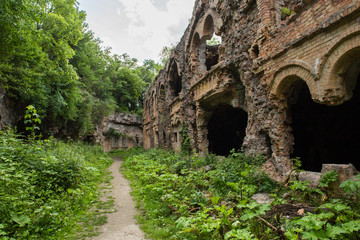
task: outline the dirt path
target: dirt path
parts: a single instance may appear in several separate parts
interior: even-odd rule
[[[117,211],[114,213],[107,214],[108,218],[108,222],[102,226],[100,230],[101,234],[92,240],[145,240],[144,234],[142,232],[133,217],[136,215],[136,210],[132,198],[130,194],[130,187],[128,182],[119,171],[122,161],[120,158],[115,158],[113,163],[109,170],[111,171],[114,178],[110,181],[113,187],[112,191],[108,194],[112,196],[116,202],[114,207]]]

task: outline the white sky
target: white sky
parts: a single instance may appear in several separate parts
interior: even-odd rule
[[[112,53],[117,54],[129,53],[130,57],[137,58],[141,64],[144,59],[150,59],[159,60],[159,54],[163,46],[169,46],[174,43],[179,42],[189,22],[192,12],[195,0],[78,0],[80,9],[86,11],[89,28],[103,41],[103,45],[112,48]]]

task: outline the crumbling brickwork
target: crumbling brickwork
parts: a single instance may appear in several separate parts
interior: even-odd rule
[[[119,149],[127,149],[143,145],[143,135],[142,124],[141,120],[137,115],[128,113],[116,113],[109,116],[103,118],[101,122],[95,125],[95,129],[94,133],[93,138],[94,143],[100,144],[106,152],[109,151]]]
[[[160,73],[146,95],[144,105],[144,148],[162,147],[179,151],[182,125],[186,125],[193,150],[203,154],[209,152],[224,155],[231,149],[241,149],[247,154],[263,154],[268,160],[266,167],[277,173],[279,177],[285,176],[291,170],[291,157],[300,157],[306,170],[320,171],[322,163],[353,163],[359,170],[360,164],[354,157],[359,146],[360,129],[354,116],[360,107],[360,88],[358,83],[360,72],[360,0],[289,0],[285,1],[269,0],[196,0],[191,21],[180,42],[173,52],[165,67]],[[222,37],[221,45],[209,46],[206,41],[212,38],[213,34]]]

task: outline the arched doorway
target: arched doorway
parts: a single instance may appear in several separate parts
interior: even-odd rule
[[[303,169],[310,171],[320,171],[324,163],[346,164],[351,163],[358,169],[360,169],[360,162],[358,158],[360,146],[360,82],[359,76],[357,76],[357,83],[351,99],[338,106],[329,106],[315,103],[312,99],[308,88],[305,82],[300,79],[296,80],[290,88],[288,93],[289,111],[292,121],[291,126],[293,130],[294,142],[294,150],[291,157],[300,157],[302,163]]]
[[[246,112],[238,108],[233,108],[232,106],[223,104],[217,107],[208,123],[208,130],[209,152],[214,154],[226,156],[233,149],[240,150],[243,143],[243,140],[246,134],[246,128],[247,124],[248,116]]]
[[[180,75],[179,74],[177,63],[174,59],[171,63],[169,73],[169,82],[171,94],[173,98],[178,97],[182,89],[182,80]],[[160,94],[162,94],[161,92]],[[164,95],[165,97],[165,94]]]

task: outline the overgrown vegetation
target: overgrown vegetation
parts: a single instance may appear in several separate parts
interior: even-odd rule
[[[258,239],[360,239],[360,211],[358,202],[360,181],[347,180],[340,186],[343,192],[341,196],[333,197],[329,188],[334,181],[334,173],[329,173],[321,180],[322,188],[318,189],[311,188],[308,184],[294,180],[280,185],[272,180],[260,170],[260,165],[264,162],[262,157],[253,158],[234,152],[227,158],[221,158],[211,155],[203,157],[173,154],[157,149],[146,152],[140,151],[139,155],[133,151],[127,155],[123,165],[126,175],[130,179],[137,204],[143,212],[139,219],[145,232],[153,239]],[[255,193],[267,193],[271,198],[271,203],[260,204],[252,199]],[[356,178],[360,180],[360,174]]]
[[[0,239],[70,239],[74,231],[76,224],[98,198],[98,185],[106,174],[106,169],[113,160],[106,156],[101,148],[78,143],[65,143],[54,139],[42,140],[31,138],[24,139],[10,130],[6,132],[0,131],[0,194],[1,198],[0,205]]]
[[[114,128],[109,128],[107,132],[104,135],[105,137],[109,139],[109,138],[114,137],[116,139],[120,138],[121,137],[126,137],[126,135],[125,134],[121,132],[117,132]]]
[[[141,115],[142,109],[142,96],[152,82],[162,66],[151,60],[146,60],[140,65],[137,60],[126,54],[116,55],[111,54],[110,48],[101,48],[101,40],[94,37],[94,33],[89,30],[85,22],[86,13],[80,10],[75,0],[35,0],[2,0],[0,6],[0,23],[1,27],[0,38],[0,88],[5,89],[6,95],[16,103],[19,117],[28,105],[33,105],[37,110],[43,121],[42,133],[45,137],[56,134],[60,137],[70,136],[74,139],[82,138],[93,133],[95,123],[99,122],[103,117],[115,112],[133,112]],[[21,122],[17,124],[18,130],[25,131],[25,127]]]

